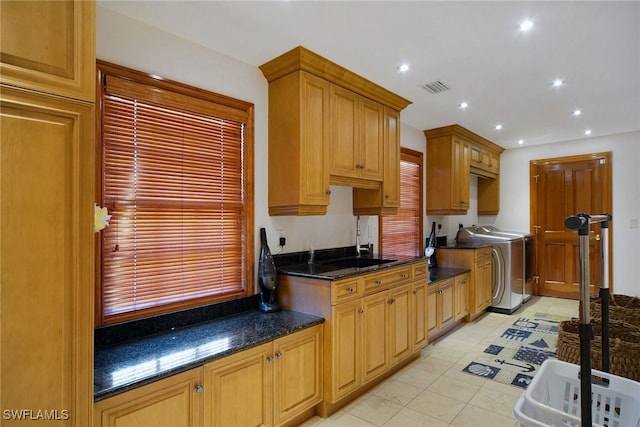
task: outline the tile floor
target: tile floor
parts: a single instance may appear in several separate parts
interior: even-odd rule
[[[523,313],[538,312],[578,317],[578,301],[547,297],[534,297],[522,308],[512,315],[489,313],[470,323],[465,324],[450,334],[425,348],[419,358],[328,418],[324,419],[316,416],[302,424],[303,427],[371,427],[375,426],[394,427],[430,426],[435,427],[499,427],[506,426],[511,427],[519,425],[512,413],[516,401],[522,392],[521,388],[474,376],[460,371],[470,362]]]

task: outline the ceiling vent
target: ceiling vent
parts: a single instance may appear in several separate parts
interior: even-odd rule
[[[428,91],[433,94],[437,94],[446,91],[450,89],[444,82],[440,81],[435,81],[427,83],[422,86]]]

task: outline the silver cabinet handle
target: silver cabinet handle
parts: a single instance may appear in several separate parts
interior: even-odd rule
[[[358,314],[361,315],[365,312],[364,311],[361,307],[359,310],[358,308]]]
[[[347,293],[351,293],[355,290],[351,287],[347,288],[346,289]]]
[[[269,363],[273,363],[274,359],[274,357],[272,356],[268,356],[266,359],[267,362]]]
[[[281,359],[283,355],[281,354],[283,353],[277,352],[275,355],[275,356],[277,359]]]
[[[415,295],[419,294],[418,293],[418,290],[413,290],[412,294],[413,293]]]
[[[376,280],[375,283],[376,286],[379,286],[383,283],[379,280]]]
[[[392,298],[388,300],[388,304],[391,305],[396,301],[394,300],[396,299]]]
[[[400,278],[404,279],[408,277],[408,275],[403,273],[404,274],[400,274]]]
[[[197,393],[202,393],[203,391],[203,386],[199,384],[198,384],[194,387],[194,391]]]

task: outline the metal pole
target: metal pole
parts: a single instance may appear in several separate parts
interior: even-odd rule
[[[581,389],[581,427],[592,427],[591,394],[591,359],[590,344],[592,333],[592,328],[590,322],[589,295],[590,280],[589,261],[589,233],[590,223],[588,214],[579,214],[576,216],[568,217],[565,221],[565,225],[569,228],[574,229],[578,229],[579,241],[580,283],[580,309],[579,318],[580,358],[581,373],[580,375]]]
[[[599,292],[601,302],[602,356],[602,372],[610,373],[609,322],[609,302],[610,298],[609,283],[609,222],[611,219],[611,215],[607,215],[607,220],[602,222],[601,227],[602,241],[602,285]]]

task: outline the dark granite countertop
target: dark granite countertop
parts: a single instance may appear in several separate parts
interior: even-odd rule
[[[316,257],[315,262],[311,263],[307,263],[308,255],[306,252],[297,258],[288,254],[287,259],[279,259],[275,256],[278,272],[282,274],[330,280],[335,280],[384,270],[421,261],[426,261],[426,258],[421,256],[407,256],[391,254],[369,254],[361,256],[364,259],[377,258],[375,259],[391,260],[381,264],[362,267],[337,267],[331,262],[345,258],[353,257],[355,255],[349,252],[336,256],[334,253],[333,258],[328,258]]]
[[[428,281],[429,285],[438,283],[439,282],[456,276],[470,271],[469,269],[461,268],[457,268],[439,267],[429,269],[429,276]]]
[[[94,360],[94,399],[99,400],[204,364],[208,362],[273,340],[277,338],[325,322],[321,317],[290,311],[283,311],[272,313],[264,313],[257,310],[250,310],[233,315],[177,328],[145,337],[101,348],[96,348]]]

